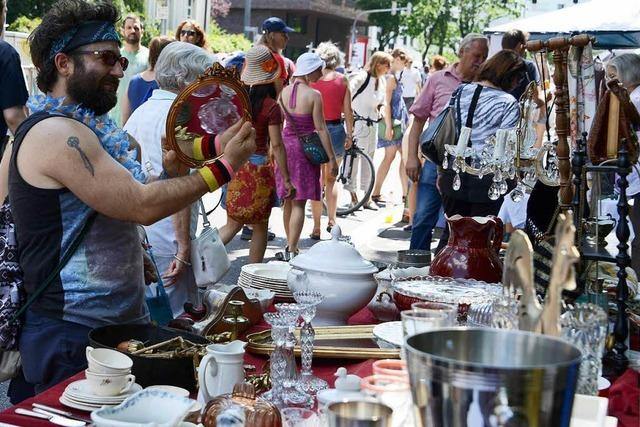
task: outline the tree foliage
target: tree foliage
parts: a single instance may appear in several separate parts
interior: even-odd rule
[[[229,34],[214,21],[212,21],[209,25],[207,37],[211,50],[215,53],[222,52],[229,53],[237,51],[247,51],[251,46],[251,42],[241,34]]]
[[[403,18],[399,12],[394,15],[389,12],[373,13],[368,15],[368,24],[380,27],[378,34],[378,41],[379,49],[383,50],[391,46],[400,33],[400,29],[403,23]],[[357,7],[362,10],[385,9],[391,7],[391,1],[387,0],[356,0]],[[398,8],[406,6],[409,0],[398,0]]]
[[[522,4],[522,0],[414,0],[412,14],[404,18],[407,34],[413,37],[421,37],[426,45],[423,54],[423,59],[431,47],[436,47],[438,52],[442,53],[445,47],[454,48],[456,42],[466,35],[472,32],[480,32],[494,19],[505,16],[517,16]]]
[[[30,33],[43,21],[38,17],[31,19],[24,16],[20,16],[7,26],[8,31],[12,31],[26,33]]]

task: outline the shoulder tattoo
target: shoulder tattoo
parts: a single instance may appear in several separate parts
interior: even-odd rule
[[[70,147],[75,148],[78,152],[84,164],[85,168],[89,171],[92,176],[95,176],[94,168],[88,157],[79,145],[79,139],[75,136],[70,136],[67,141],[67,145]]]

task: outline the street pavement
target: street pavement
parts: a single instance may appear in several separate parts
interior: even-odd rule
[[[370,260],[388,263],[396,262],[396,251],[408,249],[410,234],[402,229],[405,224],[400,222],[403,213],[402,194],[398,173],[399,157],[393,163],[381,193],[387,204],[376,211],[362,209],[347,217],[338,217],[337,223],[340,227],[343,235],[351,236],[351,241],[363,257]],[[231,268],[221,281],[222,284],[235,285],[239,276],[241,267],[248,262],[250,242],[241,240],[239,234],[226,246],[231,262]],[[277,237],[268,244],[265,256],[265,262],[275,259],[275,254],[284,249],[286,243],[281,208],[273,208],[270,220],[270,227]],[[307,206],[307,214],[299,246],[302,253],[319,241],[308,238],[313,228],[310,210]],[[213,226],[220,227],[226,223],[226,212],[219,206],[208,218]],[[10,406],[6,393],[8,382],[0,383],[0,410]],[[207,211],[213,208],[219,200],[219,192],[204,196],[203,200]],[[323,216],[321,226],[323,240],[330,239],[331,235],[326,231],[327,217]],[[374,158],[377,167],[384,153],[378,149]],[[203,226],[200,218],[199,230]]]

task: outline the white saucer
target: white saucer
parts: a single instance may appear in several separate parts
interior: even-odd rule
[[[97,409],[100,409],[103,405],[97,405],[84,404],[73,401],[63,395],[59,397],[59,402],[65,406],[87,412],[91,412]],[[105,406],[116,406],[114,405],[104,405]]]
[[[378,338],[382,340],[392,344],[398,347],[402,347],[403,343],[403,338],[402,321],[390,321],[392,322],[387,322],[376,325],[373,329],[373,335]]]
[[[93,394],[89,385],[88,380],[84,379],[73,382],[66,387],[64,394],[70,397],[74,398],[74,400],[89,403],[112,404],[116,404],[120,403],[129,396],[141,390],[143,387],[136,383],[132,385],[131,389],[127,392],[116,396],[100,396]]]

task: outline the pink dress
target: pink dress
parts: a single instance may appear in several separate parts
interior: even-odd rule
[[[313,132],[315,128],[312,114],[297,114],[291,111],[296,107],[296,101],[297,87],[300,82],[294,83],[290,99],[287,106],[288,114],[285,114],[285,125],[283,131],[283,141],[287,157],[287,164],[291,182],[296,190],[296,195],[293,200],[321,200],[320,167],[311,163],[306,157],[304,153],[300,142],[297,137],[296,133],[291,125],[290,120],[293,119],[297,130],[301,136],[307,135]],[[276,182],[277,194],[279,198],[283,199],[286,193],[284,180],[276,164]]]

